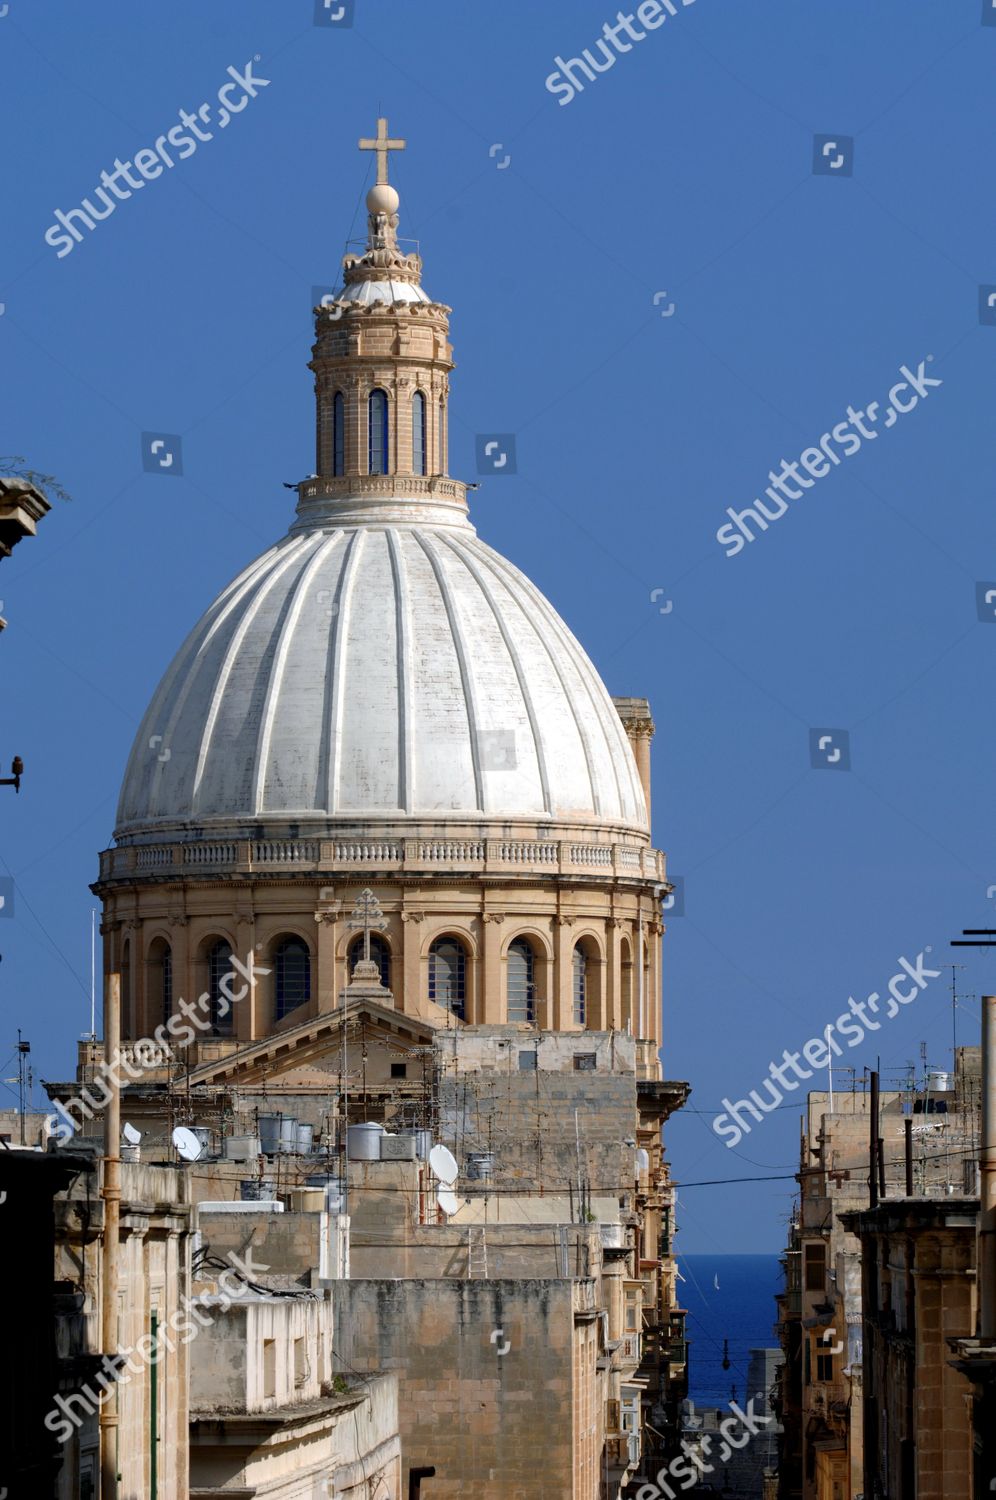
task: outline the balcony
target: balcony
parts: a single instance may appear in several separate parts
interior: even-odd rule
[[[623,1471],[635,1469],[640,1462],[641,1444],[639,1434],[623,1434],[606,1440],[606,1460],[610,1469]]]
[[[641,1355],[641,1334],[637,1332],[628,1332],[623,1335],[620,1345],[620,1357],[623,1363],[635,1366],[640,1363]]]

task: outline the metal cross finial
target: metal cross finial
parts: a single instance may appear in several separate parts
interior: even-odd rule
[[[390,138],[388,134],[388,123],[386,118],[382,117],[377,120],[377,138],[360,138],[359,145],[360,150],[374,150],[377,154],[377,185],[388,185],[388,171],[389,151],[406,149],[406,140],[399,138]]]
[[[365,888],[359,895],[348,923],[349,928],[363,929],[364,939],[364,962],[370,962],[370,935],[372,929],[384,930],[387,925],[377,898],[369,888]]]

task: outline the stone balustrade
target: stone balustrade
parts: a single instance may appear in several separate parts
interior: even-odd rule
[[[124,846],[102,852],[100,859],[100,881],[129,881],[151,876],[179,876],[186,872],[272,873],[293,870],[323,876],[373,873],[414,872],[497,875],[506,878],[555,874],[605,876],[642,882],[666,880],[664,854],[642,844],[562,840],[370,838],[348,839],[203,840]]]

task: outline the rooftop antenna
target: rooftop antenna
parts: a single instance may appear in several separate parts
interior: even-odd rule
[[[95,982],[96,960],[96,909],[92,909],[91,914],[91,992],[90,1029],[89,1040],[96,1041],[95,1016]]]
[[[957,1074],[957,1005],[959,1000],[971,998],[966,995],[958,995],[956,988],[956,971],[966,969],[965,965],[951,963],[947,967],[951,968],[952,1039],[952,1075]]]
[[[25,1058],[30,1052],[30,1043],[23,1041],[20,1029],[18,1029],[18,1074],[19,1096],[20,1130],[20,1143],[23,1148],[26,1144],[25,1131],[25,1081],[24,1076]]]

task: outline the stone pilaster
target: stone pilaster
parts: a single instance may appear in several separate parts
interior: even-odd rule
[[[341,977],[337,971],[338,960],[336,955],[338,935],[338,920],[341,913],[341,903],[334,902],[318,909],[314,913],[317,933],[316,946],[315,977],[317,1008],[319,1012],[330,1011],[336,1007],[341,986],[348,981],[348,975],[344,972]]]
[[[484,1024],[502,1024],[506,1018],[503,965],[501,957],[501,947],[505,917],[504,913],[499,911],[485,911],[482,915],[483,941],[481,953],[481,961],[477,967],[482,971],[477,987],[479,999],[475,1018]]]

